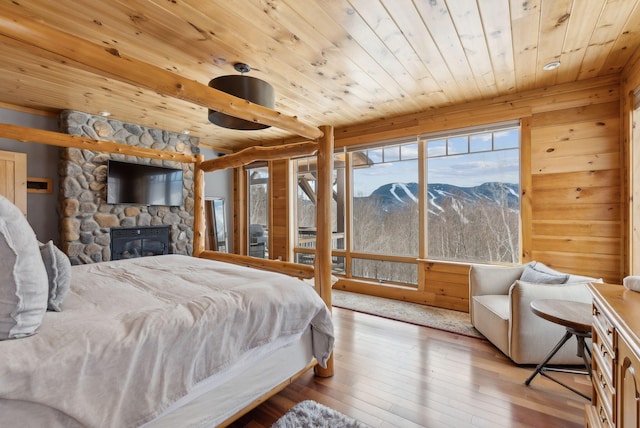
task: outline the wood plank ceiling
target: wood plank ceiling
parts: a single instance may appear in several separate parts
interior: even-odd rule
[[[329,125],[340,127],[599,76],[619,73],[640,44],[640,0],[209,0],[0,0],[0,14],[19,14],[51,28],[53,38],[61,31],[204,85],[217,75],[236,74],[232,64],[243,61],[253,68],[249,75],[268,81],[276,90],[276,110],[312,126]],[[289,138],[289,134],[275,128],[258,131],[230,131],[207,122],[207,108],[111,77],[84,70],[45,51],[24,46],[6,21],[0,28],[0,103],[54,112],[69,108],[95,114],[109,110],[112,118],[176,132],[184,130],[201,139],[202,144],[225,152]],[[543,71],[544,64],[560,60],[561,66],[553,71]]]

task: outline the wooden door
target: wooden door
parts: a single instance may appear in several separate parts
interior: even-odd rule
[[[23,213],[26,217],[27,211],[27,168],[26,166],[27,158],[26,154],[13,152],[0,151],[0,195],[4,196],[15,204]]]

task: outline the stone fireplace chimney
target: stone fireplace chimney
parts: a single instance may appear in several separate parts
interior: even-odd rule
[[[105,153],[81,149],[65,148],[61,153],[59,169],[60,179],[60,227],[61,245],[73,264],[81,264],[111,260],[110,239],[110,229],[117,227],[155,226],[165,225],[170,226],[170,253],[192,255],[194,202],[193,197],[193,165],[176,162]],[[183,204],[179,207],[106,204],[106,191],[107,163],[109,159],[183,169]],[[198,138],[186,135],[149,128],[66,109],[60,116],[61,131],[73,135],[137,146],[187,154],[199,154]]]

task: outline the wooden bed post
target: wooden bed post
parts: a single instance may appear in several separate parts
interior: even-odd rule
[[[194,213],[193,236],[193,248],[192,252],[194,257],[198,257],[205,249],[205,239],[206,227],[205,216],[204,193],[204,172],[201,167],[202,163],[204,160],[204,155],[198,153],[194,166]]]
[[[318,128],[323,132],[323,136],[318,139],[317,165],[318,169],[317,186],[316,250],[315,261],[315,285],[318,292],[330,311],[332,307],[331,256],[331,240],[332,236],[331,223],[332,180],[333,170],[333,159],[334,139],[333,126],[322,126]],[[315,375],[323,377],[329,377],[334,375],[333,354],[328,360],[326,369],[319,366],[315,366]]]

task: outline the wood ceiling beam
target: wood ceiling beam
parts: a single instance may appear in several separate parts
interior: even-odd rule
[[[53,28],[14,12],[0,4],[0,34],[19,42],[22,48],[34,54],[51,58],[52,54],[55,60],[83,70],[155,91],[160,94],[183,100],[242,119],[276,127],[313,140],[322,137],[321,129],[300,122],[296,117],[283,115],[279,112],[231,95],[195,81],[184,78],[174,73],[127,56],[114,48],[102,46]]]
[[[269,147],[256,146],[250,147],[238,152],[202,162],[200,167],[203,171],[208,172],[224,169],[239,167],[251,162],[258,160],[264,161],[273,160],[286,159],[303,156],[312,156],[318,149],[318,142],[307,141],[301,143]]]
[[[120,154],[139,157],[172,161],[187,163],[192,163],[196,162],[196,157],[192,155],[154,149],[137,146],[132,146],[111,141],[104,141],[56,132],[24,127],[10,124],[6,124],[0,123],[0,138],[4,138],[24,142],[30,142],[51,145],[61,147],[66,147],[91,150],[95,151]]]

